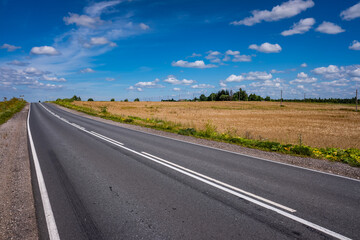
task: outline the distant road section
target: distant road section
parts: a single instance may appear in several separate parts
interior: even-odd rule
[[[183,142],[115,126],[69,113],[49,104],[31,104],[29,124],[36,153],[58,235],[60,239],[287,239],[291,238],[312,239],[334,238],[341,239],[356,239],[360,234],[358,223],[360,216],[360,181],[317,172]],[[43,197],[37,181],[34,185],[35,197],[40,225],[40,238],[51,237],[53,233],[46,216]]]

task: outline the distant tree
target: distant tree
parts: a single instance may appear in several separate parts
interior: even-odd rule
[[[242,88],[239,89],[240,99],[238,100],[243,101],[248,101],[248,95],[245,90],[242,90]]]
[[[268,96],[266,96],[264,100],[266,101],[270,101],[272,99]]]
[[[215,101],[216,99],[216,94],[215,93],[211,93],[208,97],[207,101]]]
[[[220,101],[229,101],[230,100],[230,96],[225,94],[222,94],[219,98]]]
[[[124,102],[128,102],[128,99],[125,99]]]
[[[81,97],[79,95],[79,97],[75,95],[71,98],[71,100],[76,101],[81,101]]]
[[[203,94],[201,94],[199,98],[201,102],[202,101],[206,101],[209,99]]]
[[[139,102],[140,101],[139,98],[135,98],[134,101],[135,102]]]
[[[115,99],[113,98],[109,101],[115,101]]]
[[[93,98],[90,98],[86,101],[94,101]]]

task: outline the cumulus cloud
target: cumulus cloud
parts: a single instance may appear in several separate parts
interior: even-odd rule
[[[151,28],[147,25],[143,23],[140,23],[139,25],[141,29],[145,30],[149,30],[147,29]]]
[[[308,66],[307,63],[302,63],[300,66],[304,68]]]
[[[127,90],[131,90],[140,92],[144,90],[143,89],[139,87],[129,86],[131,87],[127,88]]]
[[[250,62],[252,60],[251,56],[247,55],[240,55],[240,51],[227,50],[225,53],[225,57],[221,60],[225,61],[240,62]]]
[[[207,52],[208,54],[205,58],[211,62],[214,63],[220,63],[221,61],[220,57],[223,55],[218,51],[213,51],[211,50]]]
[[[83,73],[91,73],[95,72],[93,69],[89,68],[84,68],[86,69],[81,69],[80,72]]]
[[[274,69],[273,68],[270,72],[274,74],[275,73],[284,73],[284,71]]]
[[[43,80],[49,81],[60,82],[66,82],[66,79],[64,78],[51,77],[46,75],[43,75]]]
[[[224,88],[228,86],[227,85],[224,81],[220,81],[219,84],[220,86]]]
[[[50,77],[46,75],[51,73],[45,72],[35,68],[31,67],[27,68],[23,70],[19,70],[7,67],[0,67],[0,86],[10,87],[13,88],[16,86],[24,86],[29,88],[50,89],[57,89],[62,88],[62,85],[48,84],[42,83],[41,80],[50,81],[62,82],[66,81],[64,78]]]
[[[298,23],[294,23],[292,27],[288,30],[282,32],[281,35],[286,36],[288,36],[296,34],[302,34],[310,30],[315,23],[315,19],[313,18],[308,18],[304,19],[301,19]]]
[[[173,88],[173,91],[181,91],[181,89],[179,88]]]
[[[173,62],[172,65],[172,66],[188,68],[202,68],[200,69],[209,68],[213,68],[218,66],[211,64],[205,64],[204,61],[200,60],[194,62],[190,62],[182,60],[178,60],[180,61]]]
[[[252,16],[239,21],[235,21],[230,24],[237,25],[242,25],[251,26],[255,24],[259,23],[263,21],[269,22],[274,21],[278,21],[282,19],[289,18],[297,15],[303,11],[314,6],[314,2],[311,0],[302,1],[304,0],[290,0],[274,7],[273,7],[271,11],[267,10],[252,10]]]
[[[163,88],[164,86],[160,84],[157,83],[161,80],[157,79],[153,80],[155,81],[145,82],[139,82],[134,85],[135,87],[140,88]]]
[[[11,52],[21,48],[20,46],[11,45],[6,43],[4,44],[0,47],[0,49],[7,49],[8,52]]]
[[[243,73],[240,75],[235,75],[233,74],[228,77],[225,81],[226,82],[239,82],[247,80],[268,80],[272,78],[272,74],[270,73],[258,71],[256,71],[254,72]]]
[[[27,66],[31,63],[26,62],[22,62],[17,60],[13,60],[13,61],[7,63],[7,65],[22,66]]]
[[[318,75],[320,75],[326,79],[330,79],[349,80],[356,81],[357,78],[360,77],[360,65],[338,66],[334,65],[330,65],[327,67],[321,67],[313,69],[312,72]]]
[[[61,53],[54,48],[55,47],[47,46],[42,46],[40,47],[33,47],[30,52],[31,54],[40,55],[47,55],[51,56],[58,55]]]
[[[209,84],[199,84],[191,86],[191,88],[196,89],[201,89],[210,88],[214,88],[214,86]]]
[[[356,40],[355,39],[349,47],[349,49],[354,50],[360,50],[360,42]]]
[[[92,17],[85,15],[80,15],[73,13],[69,13],[69,15],[68,17],[64,17],[63,20],[64,21],[66,25],[76,24],[78,26],[94,28],[97,25],[103,24],[105,22],[98,17]]]
[[[323,23],[318,26],[315,30],[322,33],[331,34],[336,34],[341,33],[346,31],[339,26],[333,23],[329,22],[323,21]]]
[[[194,83],[196,82],[193,80],[184,79],[180,80],[175,77],[176,76],[170,75],[163,81],[174,85],[190,85]]]
[[[267,42],[265,42],[259,46],[255,44],[251,44],[249,47],[249,49],[258,50],[256,51],[267,53],[277,53],[281,51],[282,49],[280,45],[278,44],[271,44]]]
[[[317,81],[317,78],[313,77],[309,77],[308,74],[304,73],[305,72],[301,72],[297,74],[297,79],[290,81],[290,84],[297,84],[299,83],[304,84],[309,83],[313,83]]]
[[[340,15],[343,20],[352,20],[360,17],[360,2],[341,12]]]
[[[189,58],[200,57],[202,56],[202,54],[194,53],[193,52],[191,56],[188,56]]]
[[[258,82],[254,82],[249,85],[252,87],[271,87],[280,88],[282,86],[282,82],[284,82],[279,78],[275,78],[277,79],[271,79],[273,80],[268,79],[264,81]]]

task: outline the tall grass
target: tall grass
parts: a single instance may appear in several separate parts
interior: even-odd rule
[[[0,102],[0,124],[2,124],[6,122],[8,120],[16,113],[22,110],[25,105],[26,105],[26,101],[22,99],[14,98],[12,98],[12,99],[8,101],[4,101]]]
[[[264,140],[260,135],[259,139],[249,138],[240,137],[230,131],[224,132],[226,133],[219,132],[217,126],[212,123],[212,121],[207,121],[204,128],[200,129],[186,127],[182,124],[155,118],[143,118],[136,116],[131,116],[112,114],[111,111],[104,111],[104,105],[96,110],[91,107],[87,107],[76,105],[70,102],[60,101],[56,101],[55,103],[62,106],[102,118],[124,123],[132,124],[146,127],[175,133],[180,134],[218,141],[231,143],[247,147],[276,152],[294,155],[325,159],[346,163],[352,166],[360,167],[360,150],[353,148],[344,149],[338,148],[325,148],[311,147],[304,144],[300,136],[298,144],[286,144],[273,141]]]

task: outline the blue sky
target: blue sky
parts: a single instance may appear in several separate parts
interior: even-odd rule
[[[236,91],[240,87],[251,93],[278,98],[282,89],[285,98],[322,97],[352,98],[360,84],[360,2],[331,0],[247,1],[188,1],[184,0],[160,1],[140,0],[124,1],[36,0],[32,1],[18,0],[0,0],[0,97],[10,97],[24,95],[27,101],[50,100],[79,95],[85,100],[90,97],[96,100],[122,99],[158,100],[168,98],[190,98],[224,89]]]

